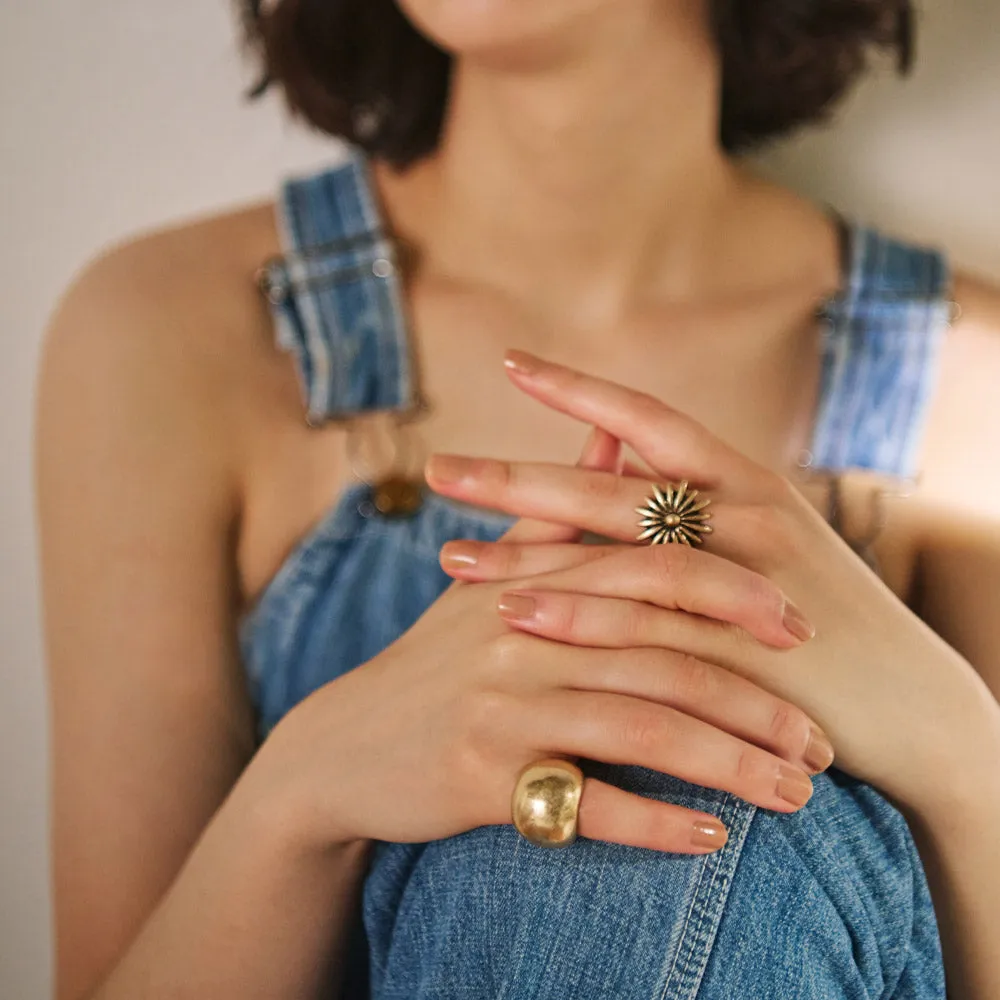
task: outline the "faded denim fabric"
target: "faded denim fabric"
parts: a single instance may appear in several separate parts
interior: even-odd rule
[[[367,944],[354,949],[355,992],[384,1000],[430,1000],[436,998],[703,1000],[928,1000],[945,997],[940,944],[924,873],[903,817],[874,790],[835,771],[815,779],[815,796],[800,814],[779,817],[727,795],[642,769],[591,764],[589,771],[630,790],[718,815],[730,829],[730,842],[720,853],[696,859],[581,840],[567,852],[534,849],[507,827],[488,827],[425,845],[378,844],[362,900]],[[419,513],[406,520],[386,520],[375,512],[365,485],[349,488],[322,522],[301,541],[241,625],[242,653],[263,737],[307,694],[378,654],[411,626],[450,583],[436,561],[441,544],[452,538],[497,539],[512,519],[455,504],[428,492]],[[262,268],[261,286],[272,303],[279,342],[291,355],[301,378],[306,414],[313,424],[363,409],[409,410],[418,398],[395,258],[378,216],[363,156],[354,152],[345,166],[286,184],[281,205],[286,254]],[[948,270],[940,254],[891,242],[870,230],[851,226],[845,288],[825,308],[824,365],[811,465],[819,469],[863,468],[902,478],[912,476],[948,315]]]

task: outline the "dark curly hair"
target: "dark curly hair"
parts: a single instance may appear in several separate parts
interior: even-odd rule
[[[452,57],[417,31],[392,0],[279,0],[264,9],[261,0],[242,0],[249,41],[262,57],[264,75],[258,91],[273,82],[281,85],[292,110],[323,131],[357,144],[376,156],[402,167],[432,152],[439,142],[448,94]],[[913,0],[711,0],[713,23],[723,65],[721,142],[728,151],[740,152],[824,118],[866,68],[871,50],[894,51],[902,73],[911,67],[914,43]]]

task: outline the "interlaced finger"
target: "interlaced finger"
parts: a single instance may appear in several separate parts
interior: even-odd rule
[[[749,500],[757,497],[760,489],[773,478],[772,474],[723,442],[695,420],[649,395],[567,367],[551,363],[521,351],[509,351],[504,359],[509,375],[518,387],[545,405],[585,422],[602,427],[628,445],[661,476],[671,479],[687,479],[708,488],[717,488],[722,484]]]
[[[601,471],[577,469],[552,463],[516,462],[438,454],[429,459],[426,469],[427,482],[436,492],[470,503],[508,513],[550,522],[558,522],[624,542],[635,542],[643,531],[639,524],[644,518],[636,510],[647,505],[653,487],[648,481]],[[725,508],[715,503],[710,510],[712,517],[709,527],[713,532],[719,530],[717,521],[725,519]]]
[[[723,668],[689,654],[666,648],[628,648],[614,647],[615,652],[600,657],[591,655],[561,659],[551,679],[567,688],[620,694],[671,707],[767,751],[814,774],[825,770],[833,763],[834,751],[829,739],[815,722],[800,708]]]
[[[641,766],[668,774],[690,783],[732,793],[763,808],[788,814],[802,808],[812,795],[812,783],[806,771],[765,750],[673,708],[624,695],[599,692],[563,690],[536,697],[528,726],[538,725],[538,746],[551,746],[555,752],[612,764]]]
[[[739,627],[762,643],[780,649],[793,648],[811,639],[815,631],[802,611],[768,578],[710,553],[671,546],[648,549],[629,549],[604,556],[598,568],[587,564],[533,578],[500,598],[509,607],[515,599],[524,610],[520,621],[533,627],[557,630],[556,638],[582,645],[657,645],[666,640],[679,612]]]

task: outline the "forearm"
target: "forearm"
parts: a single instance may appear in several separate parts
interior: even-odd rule
[[[983,776],[951,801],[910,812],[908,816],[928,876],[942,940],[949,996],[961,1000],[993,1000],[1000,995],[1000,948],[997,935],[1000,928],[1000,722],[991,741],[978,747],[984,758],[976,770]]]
[[[297,835],[293,818],[281,815],[281,806],[261,796],[253,785],[253,763],[209,825],[172,886],[118,965],[90,1000],[132,1000],[136,998],[182,1000],[211,997],[215,1000],[286,1000],[338,995],[346,944],[351,934],[368,850],[364,841],[332,846],[311,845]]]

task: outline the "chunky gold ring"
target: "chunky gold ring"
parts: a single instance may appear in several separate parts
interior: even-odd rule
[[[705,510],[713,501],[706,498],[696,502],[700,494],[698,490],[689,490],[687,481],[683,481],[678,487],[670,483],[663,485],[652,484],[653,494],[645,499],[645,506],[634,509],[642,518],[638,523],[641,530],[636,540],[650,545],[676,543],[688,545],[701,545],[704,540],[702,536],[713,532],[713,528],[707,523],[713,515]]]
[[[511,803],[512,821],[518,832],[531,843],[544,848],[566,848],[576,840],[579,806],[585,777],[579,767],[563,759],[543,759],[527,766],[521,771],[514,788]]]

